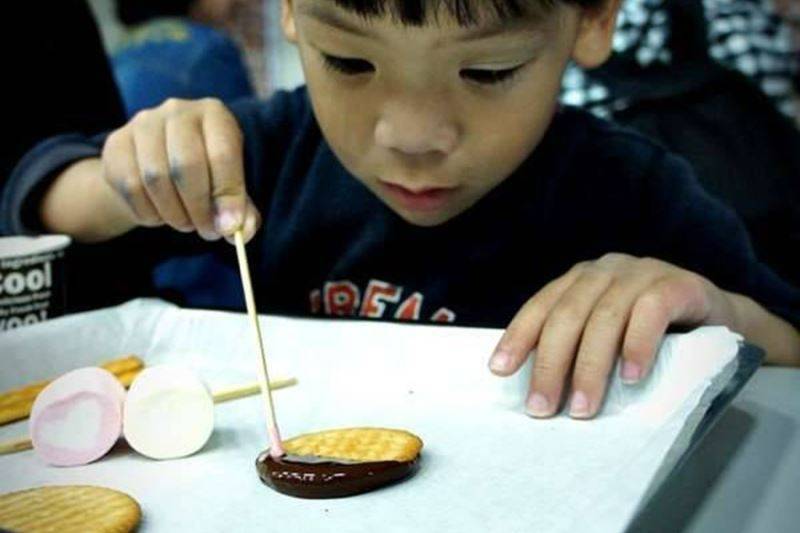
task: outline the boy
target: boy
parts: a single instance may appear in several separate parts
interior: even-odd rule
[[[800,324],[800,297],[755,259],[738,219],[699,189],[685,163],[645,139],[555,103],[562,72],[570,59],[587,68],[601,64],[609,54],[618,0],[530,1],[284,0],[282,25],[287,38],[299,47],[308,88],[276,95],[269,103],[245,102],[229,110],[216,101],[171,101],[139,115],[102,142],[67,136],[43,143],[21,162],[5,193],[5,226],[18,233],[30,227],[67,233],[82,241],[106,241],[141,227],[166,226],[213,241],[242,227],[251,244],[256,289],[264,311],[292,314],[322,313],[507,327],[489,364],[495,374],[510,375],[537,349],[526,410],[535,417],[553,416],[565,398],[572,416],[589,419],[601,408],[608,377],[619,353],[622,378],[633,383],[645,376],[668,325],[725,324],[766,349],[771,363],[800,363],[800,336],[787,320]],[[230,249],[164,229],[137,230],[149,244],[126,256],[149,265],[160,293],[177,294],[183,304],[234,308],[239,302],[237,276]]]

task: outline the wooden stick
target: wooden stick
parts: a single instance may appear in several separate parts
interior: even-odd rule
[[[267,418],[267,427],[270,438],[270,455],[277,458],[285,454],[277,424],[274,406],[268,384],[269,380],[268,368],[256,308],[242,230],[238,229],[234,234],[237,255],[247,311],[252,327],[259,357],[259,380],[261,384],[261,391]]]
[[[9,454],[27,450],[32,449],[33,445],[30,439],[26,437],[23,437],[3,442],[0,442],[0,455]]]
[[[212,393],[213,400],[215,404],[229,401],[259,394],[261,390],[261,382],[248,383],[249,384],[221,389]],[[32,449],[32,443],[30,439],[26,437],[19,437],[8,441],[0,442],[0,455],[9,454]],[[290,387],[298,383],[296,378],[288,378],[284,379],[280,379],[270,382],[270,389],[275,390]]]
[[[213,394],[214,403],[221,403],[237,399],[248,396],[259,394],[261,389],[261,382],[255,382],[248,385],[233,387],[216,391]],[[269,390],[276,390],[293,386],[298,383],[296,378],[289,378],[285,379],[277,379],[270,382]]]

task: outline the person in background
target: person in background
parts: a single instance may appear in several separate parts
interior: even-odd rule
[[[600,68],[588,70],[572,64],[565,75],[561,98],[564,103],[584,107],[595,114],[636,129],[689,160],[703,186],[735,209],[751,234],[758,257],[797,287],[800,282],[800,189],[800,107],[797,96],[800,67],[800,41],[792,32],[792,1],[777,5],[767,0],[629,0],[622,3],[611,59]]]
[[[170,97],[190,99],[214,97],[226,102],[255,94],[238,46],[225,30],[240,0],[116,0],[117,16],[128,32],[110,52],[114,75],[123,97],[127,115],[131,117],[141,110],[158,105]]]

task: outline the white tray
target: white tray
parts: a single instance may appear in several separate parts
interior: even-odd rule
[[[273,393],[283,437],[325,428],[368,425],[404,428],[417,433],[425,442],[421,470],[406,482],[360,496],[334,500],[302,500],[275,493],[260,483],[253,464],[257,454],[268,445],[261,402],[255,397],[217,406],[216,431],[204,449],[190,458],[158,462],[138,456],[122,443],[101,461],[82,467],[55,468],[42,465],[31,451],[0,457],[0,492],[47,484],[97,484],[128,492],[141,503],[144,516],[141,531],[347,531],[623,531],[659,483],[685,453],[710,403],[733,380],[741,338],[723,328],[705,328],[666,338],[651,376],[642,385],[626,386],[614,379],[602,415],[593,421],[573,421],[564,415],[548,420],[533,420],[522,412],[528,369],[507,380],[490,375],[485,363],[502,331],[361,321],[261,317],[273,378],[295,376],[299,385]],[[67,317],[0,334],[0,390],[128,353],[140,354],[149,366],[168,361],[190,365],[215,389],[256,379],[256,358],[246,315],[184,310],[156,300],[135,300],[120,307]],[[0,428],[0,440],[26,432],[26,422]]]

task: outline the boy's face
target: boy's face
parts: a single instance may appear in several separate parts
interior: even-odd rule
[[[580,10],[560,3],[546,12],[502,23],[489,16],[474,26],[462,27],[444,10],[421,27],[405,26],[388,16],[364,19],[329,0],[284,0],[284,32],[298,47],[312,104],[319,124],[332,149],[346,168],[403,219],[418,226],[437,226],[467,210],[514,171],[541,141],[554,113],[562,75],[584,27]]]

